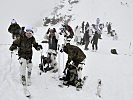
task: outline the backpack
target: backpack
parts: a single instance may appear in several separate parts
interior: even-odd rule
[[[111,49],[111,53],[114,54],[118,54],[116,50],[117,49]]]

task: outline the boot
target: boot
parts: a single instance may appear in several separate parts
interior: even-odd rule
[[[80,78],[76,83],[76,88],[82,88],[83,84],[81,83],[82,81]]]

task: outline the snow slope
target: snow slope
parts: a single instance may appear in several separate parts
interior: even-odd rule
[[[115,41],[104,33],[102,37],[104,38],[98,42],[99,50],[96,52],[91,52],[91,44],[89,47],[90,51],[84,51],[84,46],[80,46],[87,56],[86,63],[83,70],[83,75],[88,75],[88,79],[85,84],[82,91],[76,91],[74,87],[69,87],[59,88],[58,85],[59,84],[58,77],[58,73],[52,73],[48,72],[41,75],[42,76],[38,75],[38,66],[40,62],[40,55],[42,54],[34,49],[33,60],[32,84],[33,85],[28,88],[32,95],[32,100],[62,100],[100,100],[96,95],[97,83],[98,79],[102,80],[101,94],[102,96],[101,100],[132,100],[133,98],[133,66],[132,68],[133,63],[132,61],[133,57],[132,34],[131,25],[133,13],[132,15],[133,2],[131,0],[116,0],[118,1],[112,0],[81,0],[77,5],[73,5],[73,9],[71,13],[75,13],[74,18],[77,19],[70,23],[74,27],[81,24],[83,20],[88,21],[91,23],[95,23],[95,20],[98,16],[102,22],[111,21],[119,36],[119,40]],[[14,18],[11,13],[9,18],[8,16],[1,18],[3,19],[0,26],[3,26],[0,34],[2,35],[0,38],[0,58],[1,56],[0,63],[0,100],[29,100],[23,95],[22,87],[20,83],[19,74],[19,63],[18,59],[17,52],[15,52],[11,55],[9,49],[10,43],[12,42],[11,35],[7,32],[6,31],[12,17]],[[48,27],[37,27],[37,31],[34,35],[39,43],[43,40],[44,33],[45,33]],[[29,22],[34,26],[36,22],[41,19],[36,20],[31,16],[26,18],[19,16],[16,13],[15,16],[19,21],[18,22],[27,24],[25,23]],[[60,55],[60,68],[63,69],[67,58],[67,56],[65,53]],[[111,48],[117,48],[119,55],[113,55],[109,52]],[[45,56],[47,49],[47,44],[42,44],[44,48],[43,53]],[[128,2],[128,7],[120,4],[121,1],[124,2]],[[38,12],[42,13],[39,8],[33,8]],[[35,1],[40,5],[42,1]],[[9,8],[7,7],[9,9],[10,7],[6,0],[3,2],[8,4]],[[25,10],[20,10],[24,13],[21,15],[25,14]],[[30,2],[27,2],[27,6],[31,4]],[[60,26],[51,26],[57,28]],[[33,4],[39,6],[35,2]],[[52,3],[50,1],[46,1],[49,3]],[[7,13],[8,11],[6,8],[5,10]],[[37,21],[32,23],[33,20]],[[83,8],[85,7],[88,11]],[[59,74],[61,74],[62,70],[61,71]],[[1,7],[5,7],[4,5]],[[28,9],[28,7],[24,6]],[[87,11],[87,13],[83,12]],[[32,19],[31,21],[28,19]],[[45,9],[48,9],[49,7]],[[63,42],[58,42],[61,43]],[[131,42],[131,47],[130,45]]]

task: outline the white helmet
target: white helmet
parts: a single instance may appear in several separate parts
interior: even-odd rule
[[[31,26],[25,26],[25,27],[24,31],[26,32],[35,33],[33,31],[33,27]]]

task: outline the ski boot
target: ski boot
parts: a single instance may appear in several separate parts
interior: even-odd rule
[[[80,79],[76,82],[76,86],[75,84],[76,88],[76,90],[79,91],[82,89],[83,84],[81,82],[83,81]]]

